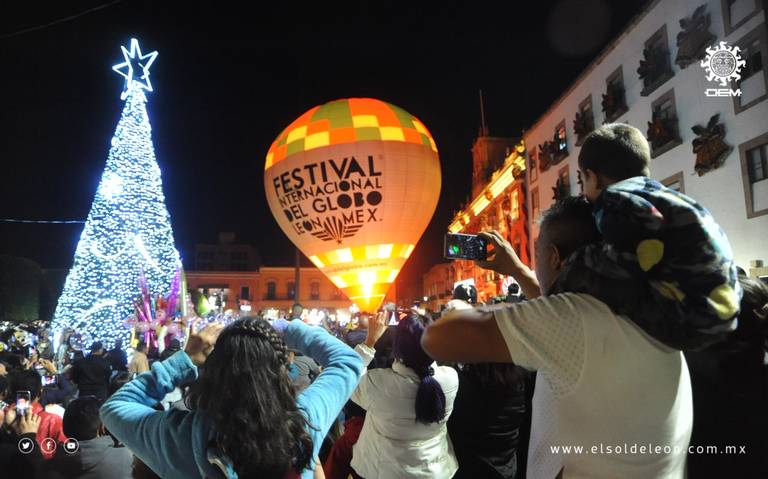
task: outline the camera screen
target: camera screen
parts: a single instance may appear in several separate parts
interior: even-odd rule
[[[447,259],[465,259],[474,260],[487,258],[487,244],[485,239],[474,235],[448,233],[445,237],[445,249],[444,254]]]

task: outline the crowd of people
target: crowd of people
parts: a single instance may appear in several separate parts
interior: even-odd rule
[[[326,320],[319,327],[304,324],[298,304],[284,320],[248,316],[227,324],[192,325],[185,337],[168,339],[162,348],[141,342],[127,354],[122,344],[85,343],[76,331],[66,330],[56,345],[49,330],[9,332],[2,340],[9,346],[0,356],[0,470],[12,477],[77,478],[327,478],[331,479],[466,478],[603,478],[768,477],[768,369],[768,286],[736,269],[727,240],[707,211],[693,200],[648,179],[650,156],[645,138],[633,127],[617,124],[600,127],[584,141],[578,164],[586,196],[562,199],[541,215],[533,271],[499,233],[482,232],[494,250],[477,265],[514,278],[515,286],[499,304],[479,305],[474,287],[459,284],[452,299],[441,312],[384,310],[374,315],[359,314],[348,328]]]

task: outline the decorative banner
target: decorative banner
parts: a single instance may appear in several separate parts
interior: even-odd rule
[[[378,308],[434,213],[441,187],[441,174],[436,145],[426,127],[417,119],[398,107],[378,100],[357,98],[334,101],[311,109],[302,115],[280,134],[269,149],[265,167],[265,190],[270,208],[278,223],[287,235],[333,283],[364,311],[373,312]]]

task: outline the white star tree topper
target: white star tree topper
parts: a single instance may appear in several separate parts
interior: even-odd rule
[[[113,66],[112,69],[126,79],[125,88],[121,95],[121,99],[125,100],[133,88],[142,88],[151,92],[153,90],[149,76],[149,69],[156,58],[158,54],[156,51],[143,55],[137,39],[132,38],[130,42],[130,51],[123,46],[120,46],[126,61]]]

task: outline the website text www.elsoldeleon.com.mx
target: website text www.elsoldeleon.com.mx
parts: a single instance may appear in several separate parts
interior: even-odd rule
[[[587,447],[579,445],[554,445],[549,447],[553,454],[573,454],[577,455],[586,454],[678,454],[684,451],[690,454],[697,454],[718,455],[716,454],[731,455],[746,454],[746,446],[742,445],[729,445],[725,446],[709,445],[692,445],[685,447],[666,445],[661,445],[649,443],[645,444],[631,444],[627,443],[621,444],[599,444]]]

